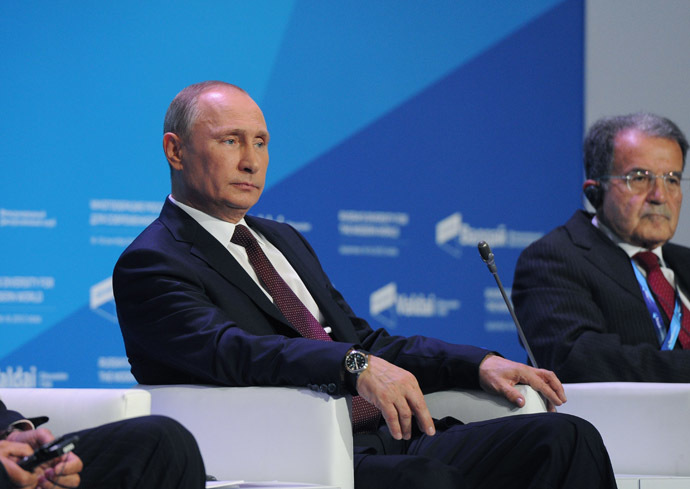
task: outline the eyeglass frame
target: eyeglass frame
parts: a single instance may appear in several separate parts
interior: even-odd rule
[[[665,190],[670,193],[682,193],[682,183],[687,181],[690,179],[682,179],[683,172],[673,171],[661,174],[653,174],[650,170],[638,169],[634,169],[623,175],[606,175],[599,178],[599,180],[604,181],[614,179],[625,180],[627,186],[630,191],[637,194],[641,194],[645,192],[649,192],[654,187],[656,179],[661,178],[664,184]],[[631,186],[631,180],[637,176],[644,176],[647,186],[646,190],[634,190]],[[677,188],[669,188],[668,183],[668,178],[675,177],[678,179],[678,184]]]

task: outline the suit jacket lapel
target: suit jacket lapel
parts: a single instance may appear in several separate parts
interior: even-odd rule
[[[246,294],[255,302],[257,306],[277,320],[281,321],[294,330],[292,326],[274,304],[269,300],[261,289],[221,244],[196,221],[183,210],[166,199],[160,217],[161,222],[171,231],[176,240],[191,244],[190,253],[205,262],[241,291]]]
[[[608,238],[605,234],[591,224],[591,216],[583,211],[578,211],[565,225],[574,244],[583,250],[583,256],[599,270],[613,280],[639,300],[644,301],[629,258],[625,252]]]
[[[663,253],[665,262],[674,272],[682,289],[686,294],[690,293],[690,249],[677,245],[669,243],[663,246]]]

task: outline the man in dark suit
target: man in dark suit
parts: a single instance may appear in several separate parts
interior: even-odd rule
[[[77,432],[78,439],[74,451],[47,462],[32,471],[23,470],[17,463],[20,458],[30,455],[40,446],[55,439],[49,430],[36,427],[47,421],[46,417],[27,419],[18,412],[9,410],[0,400],[0,489],[39,487],[43,489],[79,487],[85,489],[148,489],[153,488],[202,489],[205,484],[204,465],[197,445],[191,433],[174,420],[161,416],[148,416],[124,420]]]
[[[466,425],[450,418],[434,423],[425,404],[422,392],[458,387],[482,388],[503,395],[518,405],[525,403],[513,385],[526,382],[544,394],[551,404],[560,405],[565,399],[561,384],[552,373],[512,362],[481,348],[454,345],[423,337],[393,337],[383,330],[372,330],[365,320],[357,317],[329,280],[310,245],[291,226],[245,215],[262,193],[268,162],[268,131],[261,110],[243,89],[220,82],[206,82],[188,87],[176,96],[166,114],[163,145],[171,171],[172,190],[159,217],[125,251],[114,268],[113,283],[119,321],[134,376],[140,383],[199,383],[237,386],[260,385],[306,386],[334,395],[353,394],[353,418],[355,426],[355,483],[358,488],[558,487],[616,487],[607,453],[594,427],[577,418],[553,414],[520,417]]]
[[[683,182],[681,178],[688,146],[685,136],[672,121],[652,114],[639,113],[602,119],[590,128],[584,142],[586,180],[583,189],[597,214],[579,211],[568,221],[525,249],[518,260],[512,291],[515,309],[538,365],[554,370],[563,382],[624,381],[690,382],[690,314],[686,314],[690,289],[690,249],[669,243],[676,229],[681,207]],[[665,279],[669,300],[655,289],[653,276]],[[662,267],[653,273],[643,262],[646,255]]]

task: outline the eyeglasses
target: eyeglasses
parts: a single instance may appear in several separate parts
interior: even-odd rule
[[[654,187],[657,179],[662,179],[666,190],[669,194],[677,194],[682,192],[682,184],[687,184],[688,179],[682,179],[682,172],[669,172],[664,174],[656,175],[647,170],[633,170],[624,175],[610,175],[601,177],[601,180],[607,180],[616,179],[625,180],[629,190],[637,194],[647,193]]]

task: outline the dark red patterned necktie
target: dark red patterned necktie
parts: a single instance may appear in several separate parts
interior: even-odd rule
[[[251,265],[272,297],[276,305],[286,318],[304,338],[326,341],[333,341],[318,321],[309,311],[278,273],[264,253],[255,237],[251,233],[248,228],[242,225],[236,225],[231,242],[243,246],[246,250]],[[360,396],[353,396],[352,402],[353,420],[353,432],[358,433],[373,431],[377,428],[380,417],[380,411],[374,406]]]
[[[670,322],[674,311],[676,293],[674,288],[664,276],[660,266],[658,256],[650,251],[638,252],[634,257],[647,273],[647,281],[649,285]],[[682,314],[681,329],[678,338],[683,349],[690,349],[690,314],[681,300]]]

